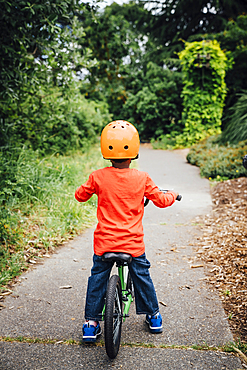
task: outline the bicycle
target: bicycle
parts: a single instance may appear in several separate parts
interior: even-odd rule
[[[130,315],[128,315],[131,304],[134,299],[134,292],[133,283],[129,272],[128,265],[132,260],[132,256],[129,254],[117,252],[107,252],[102,257],[102,261],[115,262],[118,269],[118,275],[112,275],[110,278],[108,283],[105,301],[105,305],[102,312],[102,319],[104,322],[104,326],[105,344],[106,352],[109,358],[113,359],[117,356],[120,346],[122,323]],[[146,197],[144,204],[145,207],[150,202]],[[180,201],[183,197],[179,194],[176,200]],[[159,189],[165,193],[167,190]]]

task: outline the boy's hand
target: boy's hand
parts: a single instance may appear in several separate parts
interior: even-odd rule
[[[169,191],[172,193],[177,196],[176,197],[176,199],[179,194],[178,192],[174,191]]]

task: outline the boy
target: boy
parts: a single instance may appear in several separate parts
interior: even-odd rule
[[[95,171],[90,175],[88,181],[76,190],[75,197],[79,202],[86,202],[93,194],[97,194],[98,198],[97,216],[98,222],[94,235],[94,250],[93,265],[88,283],[85,311],[85,323],[83,327],[83,342],[93,342],[101,334],[100,321],[108,282],[113,262],[102,262],[102,255],[106,252],[120,252],[132,254],[132,261],[129,265],[129,269],[134,285],[136,309],[136,314],[146,314],[146,321],[152,334],[162,332],[162,320],[153,283],[149,273],[150,264],[145,255],[145,246],[143,240],[143,231],[142,220],[144,213],[144,197],[152,200],[155,205],[162,208],[172,205],[175,201],[178,194],[174,192],[161,193],[148,174],[129,167],[132,159],[137,159],[139,151],[139,136],[135,127],[129,121],[112,121],[103,129],[101,137],[101,151],[104,158],[111,160],[112,166]]]

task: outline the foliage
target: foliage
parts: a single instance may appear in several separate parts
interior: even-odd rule
[[[126,92],[130,87],[131,83],[138,75],[140,69],[143,52],[140,48],[140,45],[144,45],[144,35],[136,31],[134,26],[127,18],[126,13],[136,8],[135,3],[119,5],[114,2],[111,6],[107,6],[103,12],[93,11],[83,12],[80,16],[85,31],[86,37],[80,40],[82,54],[85,48],[90,48],[92,51],[92,55],[99,62],[95,65],[89,66],[88,71],[89,73],[83,87],[82,92],[85,93],[88,99],[99,100],[106,100],[109,106],[110,111],[116,118],[120,118],[123,105],[127,99]]]
[[[178,54],[181,61],[184,78],[184,85],[181,96],[183,99],[183,107],[182,118],[180,122],[180,128],[177,124],[169,134],[160,136],[158,142],[154,144],[155,147],[170,148],[188,147],[201,140],[206,137],[220,133],[221,120],[226,92],[225,75],[225,70],[231,66],[231,60],[228,61],[226,55],[220,48],[218,41],[205,41],[189,43],[185,42],[185,49]]]
[[[139,17],[145,18],[147,11],[132,2],[121,6],[115,3],[105,8],[104,12],[94,12],[91,16],[82,15],[87,37],[82,40],[82,46],[91,48],[94,56],[99,61],[97,65],[90,67],[87,81],[83,83],[83,91],[89,99],[106,100],[114,119],[121,118],[127,119],[137,126],[142,140],[149,139],[170,131],[179,121],[182,107],[180,95],[182,86],[181,75],[178,71],[171,71],[150,61],[152,57],[151,53],[155,47],[142,32],[143,28],[136,29]],[[139,9],[137,14],[133,12]]]
[[[196,1],[190,0],[169,0],[158,1],[145,1],[149,10],[149,17],[147,30],[150,34],[150,37],[156,41],[157,45],[160,45],[160,50],[155,52],[160,54],[160,60],[174,58],[174,52],[182,51],[183,47],[181,39],[188,40],[191,36],[200,34],[211,33],[216,33],[223,30],[229,19],[236,19],[238,15],[246,12],[246,0],[200,0]],[[144,2],[139,1],[140,5]]]
[[[185,126],[183,134],[175,139],[178,145],[190,145],[208,136],[220,133],[221,120],[226,92],[226,85],[224,80],[225,76],[225,71],[229,65],[225,54],[220,48],[218,42],[214,41],[200,41],[202,42],[185,43],[185,49],[179,55],[183,69],[184,75],[184,87],[182,93],[184,109],[182,115],[182,119]]]
[[[226,26],[224,30],[217,34],[214,34],[210,36],[217,39],[220,42],[221,48],[225,50],[230,53],[234,61],[233,68],[228,71],[226,75],[226,82],[228,90],[225,109],[223,117],[223,128],[231,118],[232,112],[229,108],[233,107],[238,99],[238,95],[246,88],[247,70],[246,60],[247,58],[247,15],[243,15],[238,16],[236,20],[230,19]]]
[[[179,126],[179,121],[181,117],[182,103],[180,96],[182,86],[181,73],[160,67],[156,64],[149,62],[147,65],[146,70],[142,77],[142,81],[137,89],[127,92],[127,99],[123,107],[123,116],[137,126],[141,139],[147,139],[156,138],[162,134],[167,134]]]
[[[80,93],[80,85],[77,74],[85,65],[95,64],[94,60],[89,63],[90,51],[85,48],[83,57],[81,56],[79,42],[84,36],[84,32],[76,17],[72,15],[82,7],[74,1],[68,0],[62,3],[42,1],[38,4],[31,2],[0,3],[2,7],[4,21],[1,27],[12,34],[13,40],[1,46],[4,57],[1,61],[2,67],[1,82],[4,87],[0,101],[0,146],[7,148],[20,147],[24,144],[44,152],[55,151],[64,152],[81,148],[86,142],[94,139],[99,133],[102,127],[110,118],[106,105],[87,102]],[[8,63],[9,59],[13,60],[15,64]],[[21,16],[16,16],[19,11]]]
[[[0,285],[4,284],[13,277],[21,273],[22,269],[27,268],[27,261],[39,258],[47,251],[52,251],[54,247],[60,244],[65,240],[76,234],[89,225],[95,217],[95,198],[82,205],[75,201],[74,196],[75,189],[87,179],[89,173],[93,170],[101,167],[104,163],[99,150],[93,149],[82,155],[78,153],[68,157],[56,155],[39,159],[39,154],[24,148],[20,152],[14,168],[9,168],[6,163],[6,169],[13,172],[10,180],[1,185],[0,212]],[[6,162],[13,162],[6,158]]]
[[[18,89],[25,85],[28,79],[31,83],[36,83],[35,69],[36,71],[35,60],[45,60],[47,53],[52,51],[54,41],[57,42],[58,38],[61,45],[61,50],[67,44],[67,40],[63,36],[67,34],[66,26],[72,27],[73,17],[73,13],[78,6],[74,0],[65,0],[62,2],[58,0],[49,1],[45,0],[40,0],[38,3],[33,0],[24,0],[22,1],[16,0],[9,2],[0,0],[0,49],[1,53],[0,64],[0,96],[6,98],[6,96],[13,98],[18,97]]]
[[[243,156],[247,153],[247,140],[238,143],[237,145],[219,145],[217,142],[218,137],[211,137],[193,146],[187,156],[188,162],[201,168],[200,169],[201,176],[217,180],[223,180],[236,178],[241,177],[247,175],[246,171],[242,165],[242,160]]]
[[[4,125],[0,125],[0,130],[2,133],[0,140],[0,146],[4,146],[8,148],[24,144],[35,150],[39,149],[41,153],[54,152],[64,153],[82,148],[95,140],[102,128],[111,118],[105,103],[96,103],[85,99],[80,93],[78,83],[71,81],[69,88],[64,88],[47,84],[41,85],[36,90],[34,94],[23,95],[22,99],[16,100],[8,106],[9,116],[5,120]],[[5,104],[2,108],[6,108]]]
[[[229,110],[230,116],[229,114],[229,119],[223,132],[219,140],[222,144],[228,142],[232,144],[236,144],[240,141],[247,140],[247,90],[241,94],[238,94],[238,99],[236,103]]]
[[[168,150],[172,149],[176,147],[176,135],[174,131],[172,131],[172,134],[160,135],[156,140],[153,138],[152,137],[151,142],[153,149],[159,149]]]

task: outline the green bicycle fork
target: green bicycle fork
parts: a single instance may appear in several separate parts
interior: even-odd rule
[[[124,322],[126,318],[128,315],[128,311],[129,313],[130,306],[133,301],[133,299],[131,293],[126,290],[126,283],[124,275],[124,266],[120,266],[119,268],[118,266],[118,274],[121,282],[122,292],[122,301],[124,305],[123,316],[123,320]]]
[[[127,290],[126,289],[126,283],[124,275],[124,266],[119,266],[118,269],[118,274],[121,282],[122,292],[122,301],[124,305],[123,314],[123,320],[124,322],[127,316],[128,318],[128,314],[130,307],[131,303],[133,302],[133,298],[131,293]],[[102,311],[102,319],[104,322],[105,310],[105,304]]]

